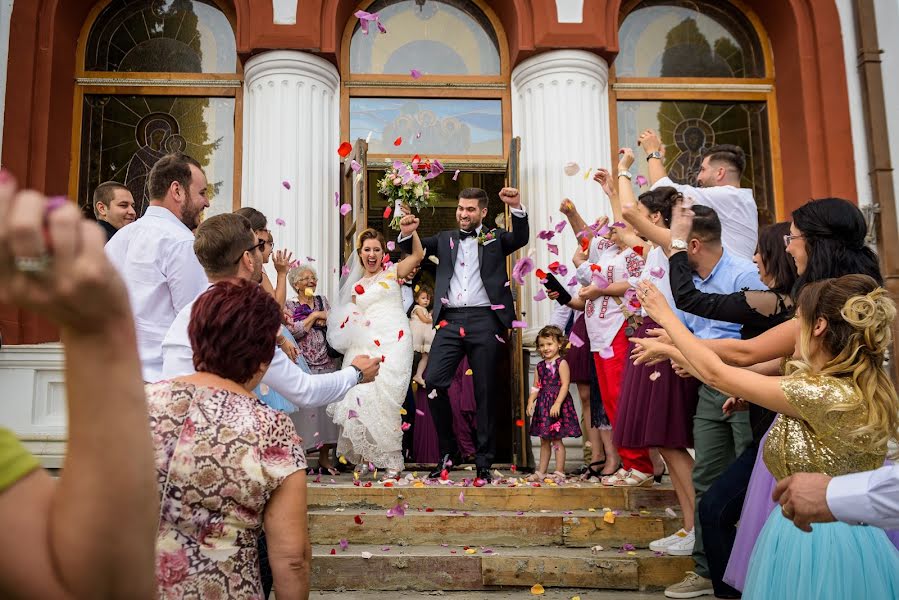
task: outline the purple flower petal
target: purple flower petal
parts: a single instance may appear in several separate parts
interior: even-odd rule
[[[340,194],[339,192],[335,192],[334,197],[335,203],[335,207],[339,206],[340,202]]]
[[[347,414],[347,419],[351,419],[356,418],[358,417],[358,413],[354,410],[350,409]]]
[[[568,281],[567,286],[570,287],[578,284],[578,281],[576,276],[574,276]]]
[[[387,30],[385,26],[378,19],[377,24],[377,26],[380,33],[386,34]]]
[[[276,218],[275,221],[276,225],[281,226],[287,225],[286,224],[286,223],[283,219],[279,218]]]
[[[343,217],[344,216],[351,212],[352,208],[350,205],[345,203],[346,204],[341,205],[340,208],[340,213]]]
[[[606,359],[610,359],[615,356],[614,350],[610,347],[606,347],[600,349],[598,353],[601,358]]]
[[[411,69],[410,71],[410,75],[412,79],[417,80],[421,78],[422,74],[420,70],[416,69]]]
[[[306,261],[309,262],[315,262],[315,259],[312,257],[306,256]]]
[[[541,230],[538,234],[538,238],[541,239],[546,240],[550,240],[554,237],[555,233],[554,231],[548,230]]]
[[[641,175],[636,175],[635,180],[636,184],[641,187],[647,185],[648,181],[645,176]]]
[[[559,250],[557,245],[553,244],[547,244],[548,251],[552,254],[557,255],[559,254]]]
[[[573,332],[571,332],[568,337],[570,342],[573,347],[578,348],[582,347],[584,345],[584,341],[578,336]]]
[[[534,270],[534,262],[529,256],[524,256],[515,263],[512,273],[512,278],[520,285],[524,285],[524,277],[526,276]]]
[[[497,334],[495,334],[495,338],[501,343],[505,344],[506,342],[502,337]]]
[[[564,229],[567,224],[567,221],[563,220],[562,219],[554,228],[556,232],[557,233],[561,233]]]
[[[511,326],[512,324],[512,328],[518,328],[522,329],[527,328],[528,325],[526,321],[520,320],[513,320]]]
[[[609,285],[609,281],[599,272],[597,271],[592,273],[591,279],[591,283],[596,286],[600,289],[606,289]]]
[[[650,275],[655,278],[660,279],[664,277],[666,272],[664,268],[660,267],[655,267],[650,270]]]
[[[568,272],[568,269],[566,265],[560,264],[557,270],[558,274],[562,277],[566,276]]]
[[[612,224],[612,227],[619,228],[625,228],[626,226],[626,224],[622,222],[616,222]]]
[[[291,187],[290,183],[286,180],[284,180],[283,182],[282,180],[282,185],[285,189],[290,190],[291,188]]]
[[[355,160],[355,159],[351,161],[351,167],[354,172],[358,173],[362,168],[361,164],[359,163]]]
[[[541,301],[547,298],[547,296],[544,289],[541,288],[533,298],[536,301]]]
[[[392,252],[395,248],[395,242],[393,241],[388,241],[386,245],[387,246],[387,250]]]

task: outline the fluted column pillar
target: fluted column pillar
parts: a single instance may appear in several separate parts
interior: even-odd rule
[[[339,160],[335,151],[339,143],[339,75],[337,69],[325,59],[304,52],[279,50],[266,52],[252,57],[246,62],[244,98],[242,204],[258,209],[266,215],[275,240],[275,248],[287,248],[304,263],[307,256],[315,259],[320,281],[318,291],[332,299],[336,298],[340,250],[338,212],[334,205],[334,197],[339,185]]]
[[[577,50],[557,50],[541,54],[524,61],[512,71],[512,105],[513,135],[521,137],[520,180],[523,201],[528,209],[531,227],[530,245],[524,250],[535,249],[534,260],[541,269],[557,259],[569,267],[569,275],[561,279],[564,285],[573,275],[571,260],[577,242],[569,226],[549,242],[558,246],[560,255],[550,254],[546,241],[536,238],[540,230],[549,229],[563,218],[558,208],[563,198],[570,197],[588,223],[602,214],[611,214],[609,204],[598,184],[583,177],[588,169],[609,168],[611,152],[608,88],[608,65],[601,57],[589,52]],[[541,286],[534,276],[530,276],[522,290],[521,310],[525,312],[529,326],[524,337],[526,343],[533,341],[537,329],[548,322],[554,303],[548,300],[536,301],[532,299]],[[565,175],[562,168],[569,162],[577,162],[582,170],[572,177]]]

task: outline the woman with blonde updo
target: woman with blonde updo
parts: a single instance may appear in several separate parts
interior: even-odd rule
[[[403,236],[412,236],[412,253],[394,265],[390,263],[385,239],[381,233],[369,228],[359,234],[356,250],[350,262],[348,275],[342,280],[339,303],[328,314],[327,340],[333,348],[344,354],[344,366],[348,366],[357,355],[380,356],[382,361],[379,373],[374,382],[354,386],[342,400],[327,407],[327,413],[340,428],[336,451],[357,466],[359,472],[369,466],[384,472],[385,478],[398,477],[404,466],[402,454],[402,424],[400,412],[410,380],[413,353],[412,338],[402,300],[401,286],[403,281],[422,260],[424,251],[416,231],[419,222],[417,217],[407,214],[400,222]]]
[[[899,400],[882,364],[892,340],[891,329],[897,310],[884,289],[867,275],[849,275],[807,284],[800,293],[797,304],[800,360],[789,363],[785,377],[770,377],[725,364],[682,325],[656,288],[650,282],[642,282],[637,295],[653,319],[664,327],[696,376],[712,387],[780,413],[770,431],[763,449],[765,464],[778,481],[796,472],[817,472],[835,476],[879,468],[886,457],[888,442],[899,439]],[[832,598],[875,599],[899,597],[899,553],[881,529],[853,526],[840,522],[815,525],[810,535],[794,526],[789,515],[774,510],[769,517],[753,550],[743,598]]]

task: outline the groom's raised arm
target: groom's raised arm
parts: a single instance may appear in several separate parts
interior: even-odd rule
[[[520,195],[518,190],[514,188],[503,188],[500,193],[500,199],[509,206],[511,219],[510,230],[503,232],[500,237],[503,252],[507,255],[525,246],[529,240],[529,224],[526,210],[520,201]]]

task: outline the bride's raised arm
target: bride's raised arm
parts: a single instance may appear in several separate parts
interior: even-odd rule
[[[412,236],[412,252],[397,264],[397,278],[400,280],[404,279],[420,264],[424,257],[424,250],[420,239],[417,232],[420,221],[418,217],[412,214],[408,214],[400,220],[400,237],[404,238],[410,235]]]

